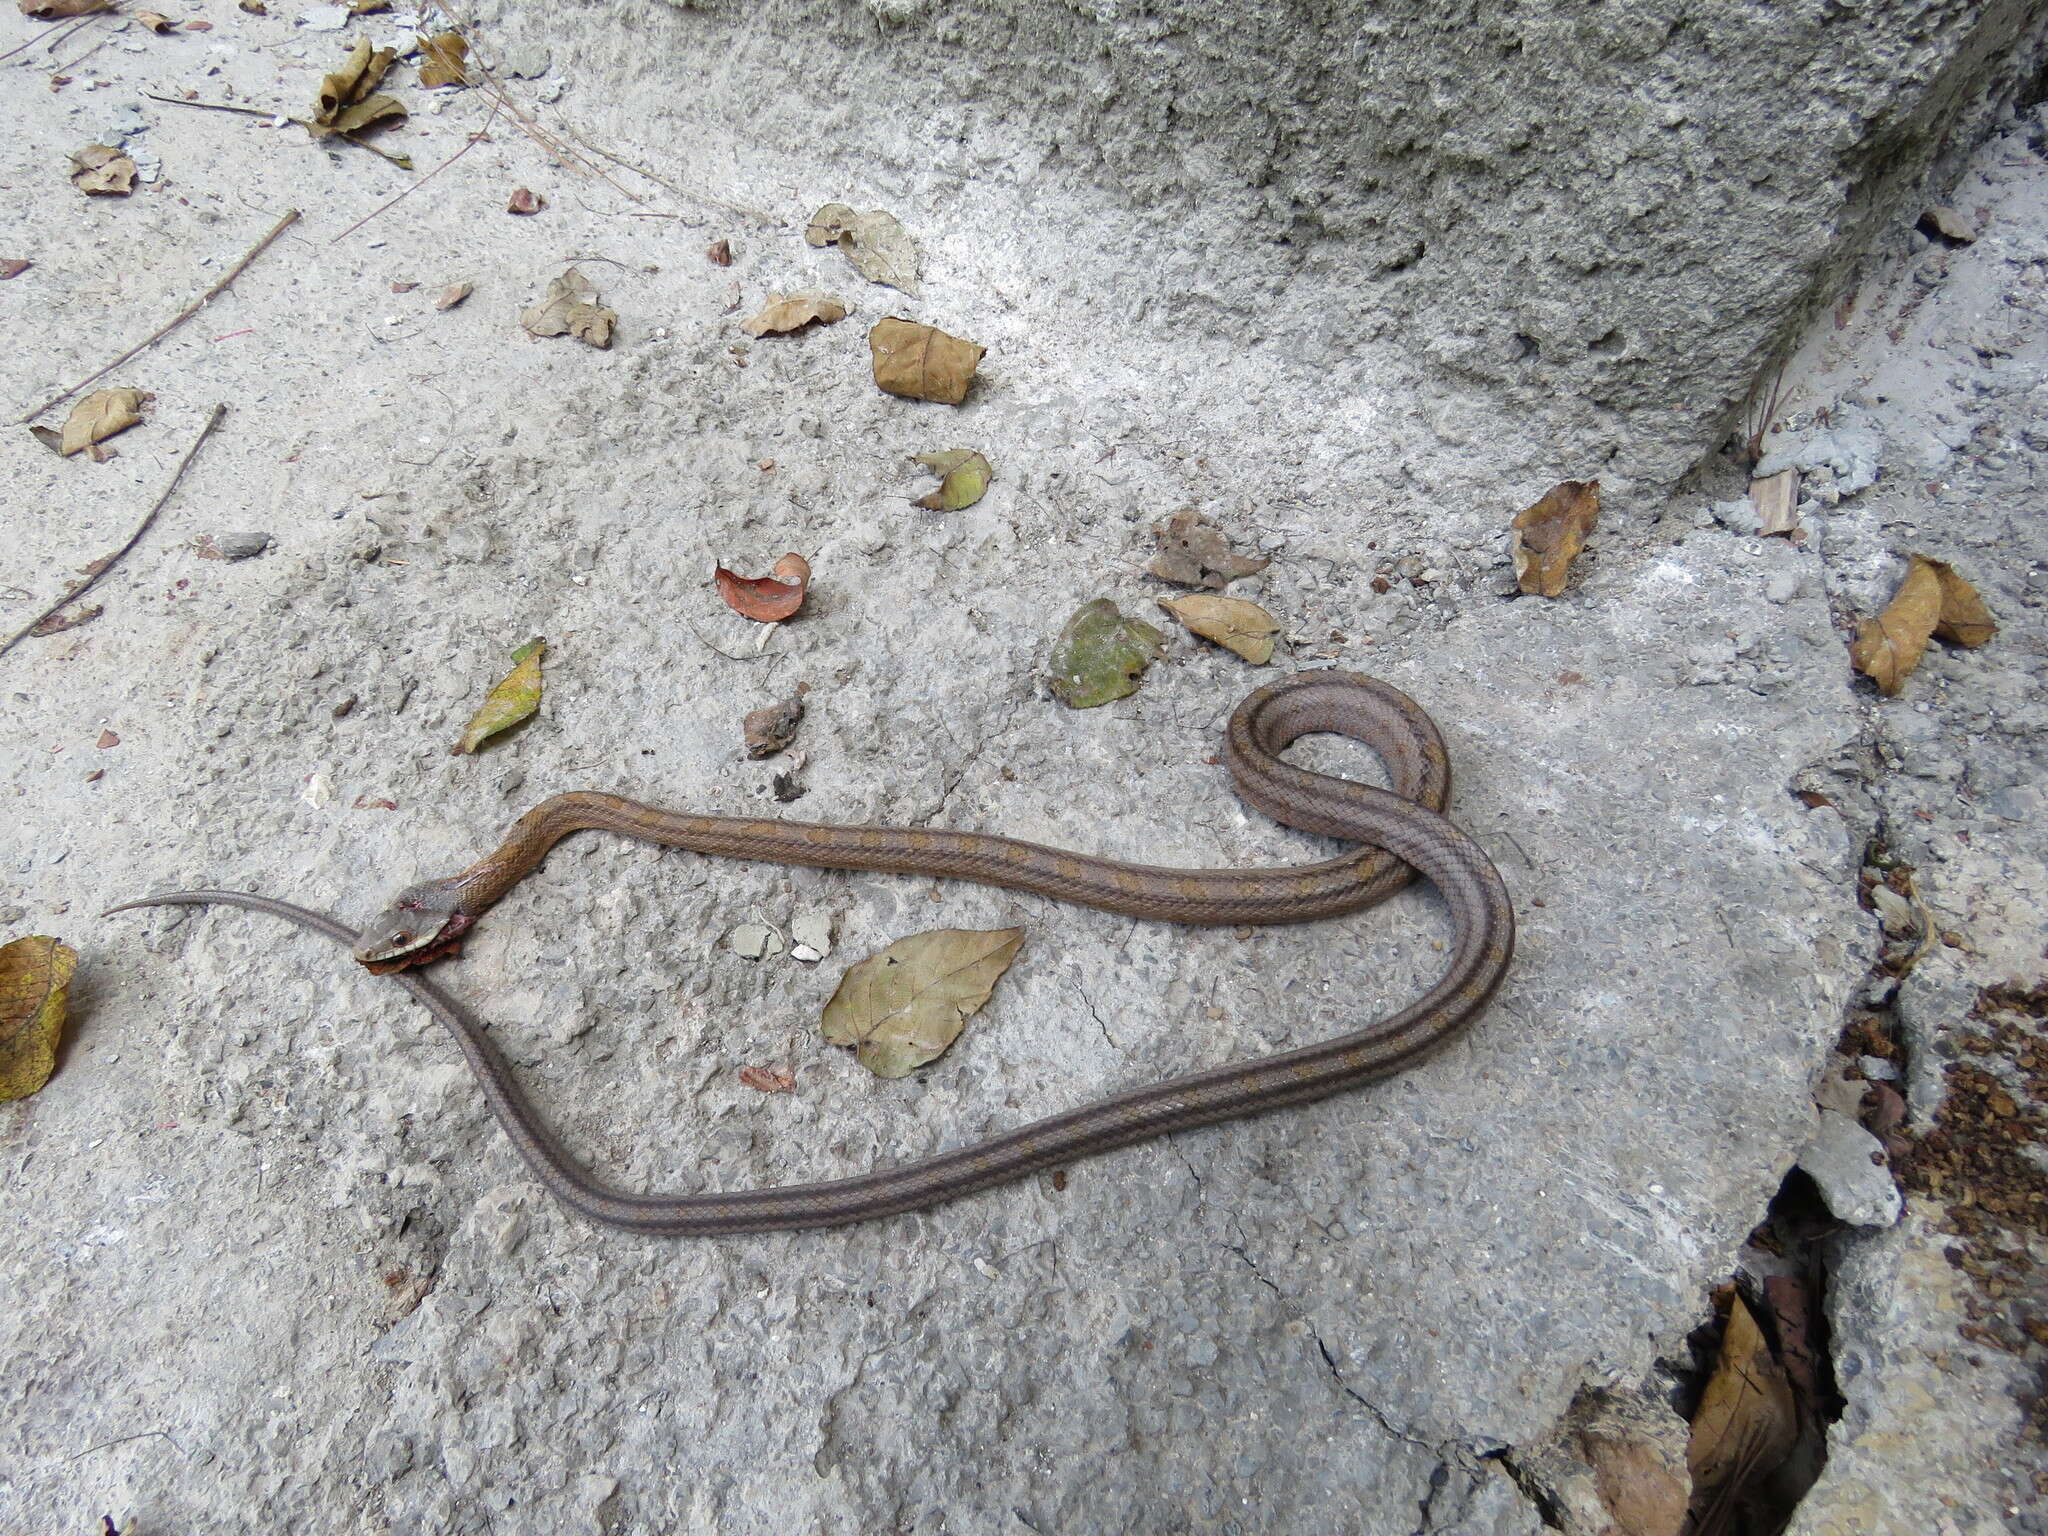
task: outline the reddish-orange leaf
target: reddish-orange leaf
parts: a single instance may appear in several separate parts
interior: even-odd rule
[[[732,609],[746,617],[763,622],[775,622],[786,619],[796,613],[804,601],[810,576],[809,564],[797,553],[787,553],[777,561],[769,577],[745,578],[722,566],[715,567],[714,577],[721,597]]]
[[[765,1068],[757,1066],[750,1066],[740,1070],[739,1077],[743,1084],[764,1093],[784,1093],[792,1091],[794,1086],[794,1071],[784,1068]]]

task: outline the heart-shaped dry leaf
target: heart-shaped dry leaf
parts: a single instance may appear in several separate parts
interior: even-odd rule
[[[450,751],[455,755],[473,754],[489,738],[535,714],[543,692],[542,659],[546,646],[543,638],[536,637],[513,653],[514,669],[494,687]]]
[[[1022,945],[1023,928],[988,931],[940,930],[906,937],[848,969],[820,1019],[824,1038],[832,1044],[855,1047],[862,1065],[883,1078],[901,1078],[942,1054],[960,1034],[966,1020],[983,1005]]]
[[[1971,648],[1983,645],[1996,633],[1997,625],[1975,589],[1947,564],[1914,553],[1905,576],[1890,602],[1877,617],[1860,623],[1849,654],[1854,668],[1871,677],[1883,693],[1895,696],[1921,660],[1929,639],[1934,636]]]

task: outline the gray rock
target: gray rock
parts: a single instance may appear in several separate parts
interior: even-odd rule
[[[1829,1210],[1839,1219],[1853,1226],[1867,1227],[1890,1226],[1896,1222],[1902,1209],[1902,1199],[1881,1142],[1858,1122],[1835,1109],[1818,1109],[1815,1135],[1799,1155],[1798,1165],[1813,1178]]]

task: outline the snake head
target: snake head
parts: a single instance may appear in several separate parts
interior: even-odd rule
[[[383,913],[362,930],[353,952],[356,959],[373,973],[383,974],[405,969],[458,952],[463,937],[474,922],[474,916],[460,908],[461,884],[455,879],[420,882],[401,891]]]

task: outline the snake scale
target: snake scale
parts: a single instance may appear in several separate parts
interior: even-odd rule
[[[1386,683],[1355,674],[1315,671],[1261,687],[1235,709],[1223,756],[1241,799],[1287,826],[1363,845],[1342,857],[1303,866],[1260,870],[1178,870],[1128,864],[989,835],[927,829],[840,826],[676,814],[594,791],[558,794],[521,818],[500,848],[454,877],[408,887],[385,915],[359,935],[334,919],[274,899],[225,890],[154,895],[122,906],[230,904],[270,913],[351,946],[363,964],[388,972],[449,1029],[507,1135],[543,1185],[575,1212],[608,1226],[657,1235],[703,1236],[836,1226],[916,1210],[1156,1136],[1318,1099],[1402,1071],[1470,1023],[1489,1001],[1511,962],[1515,922],[1506,887],[1485,853],[1443,814],[1451,791],[1448,758],[1437,727],[1415,702]],[[1296,922],[1356,911],[1381,901],[1419,873],[1435,886],[1448,906],[1454,936],[1448,969],[1423,996],[1394,1014],[1323,1042],[1125,1090],[962,1148],[843,1179],[735,1192],[640,1194],[615,1189],[580,1165],[536,1112],[478,1019],[433,983],[404,969],[452,951],[479,914],[535,869],[560,837],[591,828],[700,852],[810,866],[944,876],[1034,892],[1140,918],[1225,925]],[[1348,736],[1375,750],[1386,765],[1392,790],[1295,767],[1278,755],[1298,737],[1320,731]]]

